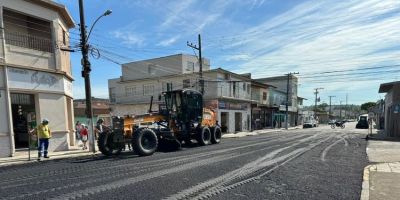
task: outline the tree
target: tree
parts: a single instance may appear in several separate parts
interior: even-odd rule
[[[329,106],[327,103],[323,103],[319,105],[318,104],[317,109],[319,111],[326,111]]]
[[[367,102],[361,105],[361,110],[369,111],[368,110],[368,109],[375,106],[377,104],[374,102]]]

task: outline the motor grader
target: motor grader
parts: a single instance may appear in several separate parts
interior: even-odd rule
[[[159,147],[166,147],[170,149],[179,149],[182,143],[191,143],[192,139],[196,140],[199,145],[216,144],[221,142],[221,130],[217,122],[215,112],[210,109],[204,108],[202,94],[197,91],[188,89],[184,89],[164,92],[163,95],[165,102],[165,106],[159,106],[159,111],[155,112],[151,111],[152,103],[151,99],[149,113],[135,116],[131,118],[127,118],[113,117],[113,124],[111,130],[100,133],[98,141],[98,146],[101,152],[105,155],[115,155],[120,153],[124,147],[127,139],[131,141],[133,149],[138,155],[143,156],[152,155]]]

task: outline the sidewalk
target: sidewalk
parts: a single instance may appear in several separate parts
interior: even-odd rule
[[[367,151],[368,159],[370,163],[374,163],[364,168],[364,178],[362,186],[361,200],[376,200],[380,199],[391,200],[400,199],[400,141],[394,138],[387,138],[381,133],[374,130],[374,132],[368,141],[367,147]]]
[[[38,151],[36,150],[31,150],[31,156],[29,161],[29,157],[28,150],[22,150],[24,151],[19,151],[15,152],[14,156],[10,157],[0,158],[0,167],[28,163],[38,162],[37,159]],[[70,158],[93,155],[93,152],[89,152],[89,150],[82,150],[82,144],[78,144],[78,146],[69,147],[72,149],[65,151],[49,152],[50,159],[43,159],[42,157],[42,162],[44,162],[47,160],[54,160],[61,159]],[[96,154],[100,154],[99,153],[98,149],[96,144]]]
[[[224,134],[223,133],[222,138],[236,138],[248,136],[253,136],[261,134],[269,133],[274,132],[279,132],[287,130],[284,128],[277,128],[275,129],[265,129],[257,130],[250,132],[242,132],[232,133]],[[288,130],[291,130],[302,129],[302,125],[294,127],[289,127]]]

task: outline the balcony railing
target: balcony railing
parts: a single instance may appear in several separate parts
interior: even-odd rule
[[[51,39],[31,35],[23,33],[6,31],[5,34],[5,40],[6,44],[12,45],[25,48],[52,53],[54,52],[54,49],[53,44]]]

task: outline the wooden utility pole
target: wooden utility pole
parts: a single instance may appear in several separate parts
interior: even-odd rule
[[[201,36],[202,35],[198,34],[198,48],[197,46],[192,44],[187,41],[187,46],[188,46],[199,51],[199,75],[200,91],[203,95],[204,93],[204,83],[202,69],[202,57],[201,40]]]
[[[288,113],[289,97],[289,91],[290,83],[290,79],[292,75],[293,74],[299,74],[298,72],[292,73],[291,71],[290,73],[286,74],[287,76],[287,83],[286,98],[286,107],[285,122],[286,120],[285,127],[286,131],[288,128]]]
[[[337,97],[335,96],[329,96],[329,118],[330,120],[331,112],[331,101],[332,97]]]
[[[82,62],[81,60],[82,68],[82,77],[84,77],[85,86],[86,108],[85,112],[88,120],[88,125],[90,134],[89,137],[89,146],[90,150],[94,153],[96,152],[95,147],[95,142],[93,122],[93,116],[92,103],[91,92],[90,75],[91,67],[88,56],[89,45],[87,43],[87,35],[85,23],[84,12],[83,0],[79,0],[80,25],[81,48],[82,56]]]

